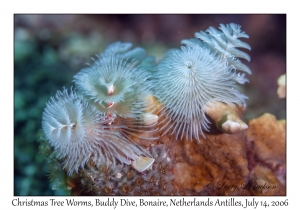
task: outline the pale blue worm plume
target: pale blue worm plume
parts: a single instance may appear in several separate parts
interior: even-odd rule
[[[230,23],[225,25],[220,23],[221,32],[213,27],[209,27],[205,32],[202,31],[194,33],[196,38],[186,40],[182,40],[181,43],[190,46],[196,45],[209,49],[221,58],[227,60],[228,64],[227,65],[231,66],[237,70],[251,74],[250,68],[241,62],[238,58],[242,58],[250,62],[250,56],[246,53],[236,48],[244,48],[251,51],[251,47],[246,43],[238,39],[241,38],[250,38],[247,34],[241,30],[239,25],[234,23]]]
[[[74,171],[78,172],[79,167],[83,169],[85,165],[90,159],[98,166],[102,164],[109,166],[110,165],[115,165],[117,160],[121,163],[130,164],[131,160],[135,160],[139,155],[149,155],[148,151],[142,148],[133,141],[110,129],[105,120],[105,114],[98,110],[93,106],[87,103],[87,101],[79,96],[72,90],[69,93],[66,88],[62,91],[58,91],[55,97],[53,97],[47,102],[46,107],[43,113],[42,122],[42,129],[51,146],[53,146],[58,155],[58,158],[63,160],[63,168],[66,168],[68,175],[71,175]]]
[[[93,59],[94,63],[89,67],[82,70],[74,76],[74,82],[77,90],[81,94],[91,103],[106,114],[108,119],[113,124],[117,124],[123,127],[121,131],[128,134],[132,134],[146,130],[150,130],[153,134],[156,129],[147,129],[150,127],[144,124],[144,114],[153,112],[155,107],[148,102],[152,94],[153,88],[152,77],[149,71],[148,71],[141,66],[141,62],[146,66],[151,66],[151,63],[145,62],[149,59],[146,55],[146,52],[141,48],[137,48],[131,49],[132,43],[126,43],[116,42],[107,47],[102,54],[97,55],[97,59]]]
[[[182,49],[173,49],[168,51],[156,67],[155,76],[156,80],[155,95],[159,101],[164,105],[160,112],[160,116],[166,116],[159,122],[160,130],[163,135],[169,134],[174,135],[176,139],[185,139],[190,140],[195,139],[200,143],[200,135],[205,138],[203,130],[209,131],[209,121],[204,112],[204,107],[208,105],[213,105],[214,102],[221,102],[231,105],[246,106],[245,100],[247,97],[238,91],[237,83],[242,84],[249,81],[245,77],[244,72],[251,74],[249,67],[242,63],[238,58],[242,58],[250,61],[250,55],[235,48],[239,47],[250,50],[250,46],[237,38],[248,38],[248,35],[241,31],[239,25],[231,23],[226,25],[221,24],[219,31],[212,27],[205,32],[201,32],[195,34],[196,38],[182,40],[182,44],[187,45],[180,48]]]

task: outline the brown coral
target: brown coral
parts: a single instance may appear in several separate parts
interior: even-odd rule
[[[177,162],[174,167],[175,183],[181,191],[191,195],[285,195],[286,154],[285,121],[283,120],[278,121],[272,114],[264,114],[264,115],[249,122],[249,128],[246,133],[230,134],[232,135],[215,133],[206,134],[207,138],[202,140],[199,145],[195,142],[185,141],[174,141],[171,137],[160,140],[170,147],[171,154]]]
[[[232,135],[224,134],[206,134],[206,139],[202,140],[200,144],[196,143],[196,141],[191,142],[189,141],[175,141],[175,144],[172,140],[165,138],[164,141],[171,149],[171,155],[176,154],[177,159],[181,159],[174,165],[175,183],[182,191],[188,192],[186,194],[202,195],[206,194],[231,195],[236,193],[237,190],[229,189],[229,186],[234,186],[239,185],[245,181],[248,173],[246,154],[244,143],[244,133],[241,133]],[[226,183],[222,186],[220,186],[221,183]],[[227,189],[224,185],[228,186]]]

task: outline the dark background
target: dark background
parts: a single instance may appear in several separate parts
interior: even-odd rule
[[[244,62],[251,68],[253,74],[248,76],[251,83],[247,83],[242,91],[249,97],[247,110],[243,118],[246,122],[250,119],[255,118],[266,112],[273,114],[279,119],[286,119],[286,99],[279,99],[276,94],[277,88],[277,80],[280,75],[286,72],[286,14],[274,15],[270,14],[250,15],[227,15],[167,14],[153,15],[149,14],[135,15],[124,14],[120,15],[113,14],[111,15],[14,15],[14,22],[14,195],[63,195],[67,193],[63,190],[52,190],[52,186],[47,176],[48,170],[44,156],[39,153],[39,145],[37,141],[41,132],[42,113],[48,99],[64,86],[68,89],[72,84],[72,77],[89,62],[94,54],[99,53],[109,44],[116,41],[131,42],[136,46],[144,47],[149,54],[155,56],[159,61],[167,49],[180,46],[180,40],[188,38],[192,38],[195,32],[203,31],[211,26],[218,28],[220,23],[238,23],[251,38],[243,40],[251,45],[252,50],[248,52],[251,57],[251,63]]]

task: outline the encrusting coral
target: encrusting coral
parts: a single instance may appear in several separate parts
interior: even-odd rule
[[[43,114],[42,128],[47,141],[40,151],[47,151],[48,156],[53,162],[62,164],[68,175],[67,183],[73,195],[248,195],[269,194],[244,187],[232,187],[243,184],[251,186],[258,180],[264,180],[271,184],[281,184],[281,188],[276,193],[282,194],[284,184],[282,174],[284,162],[277,163],[272,156],[270,161],[266,152],[251,154],[250,134],[244,132],[249,126],[241,120],[246,108],[245,96],[238,89],[238,85],[246,83],[245,73],[251,74],[250,68],[241,62],[240,58],[250,61],[250,56],[236,48],[251,49],[249,45],[238,38],[249,38],[236,24],[221,25],[219,30],[212,27],[194,34],[196,38],[182,40],[183,47],[169,50],[157,64],[154,57],[148,56],[145,50],[139,47],[133,48],[131,43],[116,42],[110,45],[93,59],[94,63],[83,69],[74,76],[75,89],[59,91],[47,104]],[[254,161],[254,156],[265,160],[266,165],[261,168]],[[254,146],[263,144],[269,145],[268,141],[254,141]],[[52,169],[57,171],[57,164],[52,164]],[[52,149],[52,155],[48,155],[50,145]],[[250,121],[250,129],[254,128]],[[256,135],[253,139],[259,139]]]

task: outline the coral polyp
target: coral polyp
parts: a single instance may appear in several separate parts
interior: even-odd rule
[[[156,82],[155,95],[163,105],[160,116],[166,116],[160,122],[160,129],[163,135],[168,133],[174,135],[176,139],[186,139],[190,140],[195,139],[200,142],[200,135],[205,138],[203,131],[209,131],[209,122],[205,114],[205,106],[212,106],[216,102],[221,102],[233,106],[235,104],[239,106],[245,106],[245,100],[247,97],[239,92],[237,88],[237,83],[242,84],[248,81],[245,77],[245,74],[241,74],[236,70],[240,69],[249,73],[250,70],[241,67],[241,63],[237,57],[241,57],[246,59],[250,59],[248,54],[235,49],[235,47],[244,47],[248,48],[248,45],[236,38],[247,36],[239,31],[239,27],[233,24],[225,26],[221,24],[222,33],[211,27],[208,31],[210,34],[204,32],[196,33],[196,37],[201,38],[203,41],[196,39],[184,40],[183,43],[187,45],[177,49],[172,50],[166,53],[165,57],[159,62],[156,68]]]
[[[106,115],[88,103],[84,99],[79,97],[72,89],[69,94],[66,88],[62,92],[58,91],[55,97],[51,98],[46,107],[43,114],[42,128],[45,136],[49,141],[50,145],[57,151],[59,159],[63,159],[63,167],[67,169],[69,176],[75,171],[78,172],[79,167],[84,168],[84,165],[91,159],[97,165],[103,164],[112,165],[116,165],[116,158],[120,163],[130,164],[131,160],[135,160],[141,155],[148,155],[148,152],[133,141],[123,136],[117,132],[110,130],[111,127],[107,125]]]
[[[81,179],[81,184],[86,187],[79,189],[73,189],[76,190],[84,191],[95,195],[104,196],[111,195],[136,195],[140,196],[155,195],[165,195],[178,194],[177,188],[173,186],[174,174],[171,172],[174,162],[169,156],[165,146],[163,145],[156,145],[151,148],[150,154],[155,158],[154,164],[142,174],[126,165],[117,165],[113,167],[108,167],[104,165],[97,167],[89,165],[85,171],[80,173]]]

